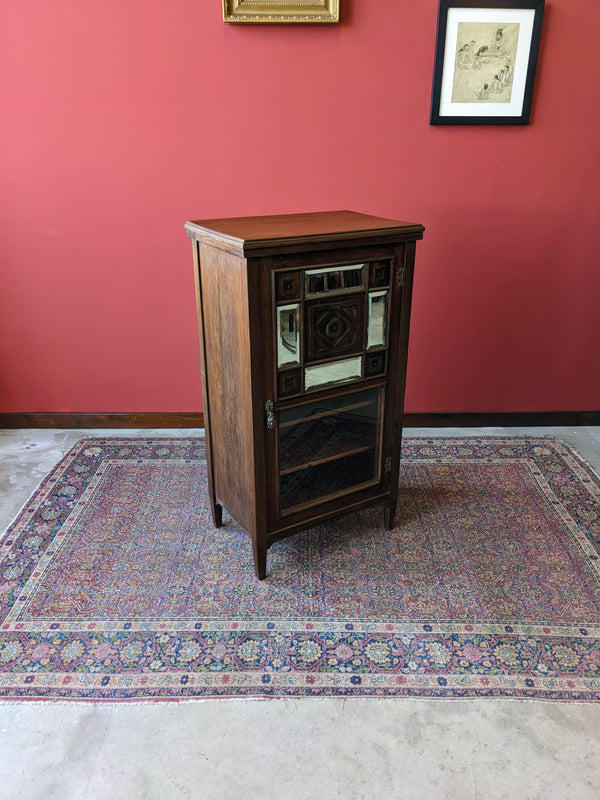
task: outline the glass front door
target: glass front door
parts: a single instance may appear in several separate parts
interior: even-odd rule
[[[381,437],[383,413],[383,388],[379,387],[298,406],[279,412],[278,464],[279,468],[279,506],[282,514],[378,483],[381,477]]]

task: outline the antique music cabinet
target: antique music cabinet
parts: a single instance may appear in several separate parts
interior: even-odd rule
[[[188,221],[185,227],[193,242],[210,499],[214,524],[221,527],[223,507],[251,536],[256,574],[260,580],[266,577],[267,550],[276,540],[367,506],[382,505],[386,530],[393,528],[397,497],[411,298],[416,241],[423,237],[423,226],[346,211]]]

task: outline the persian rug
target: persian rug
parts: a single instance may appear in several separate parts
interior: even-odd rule
[[[381,508],[360,512],[275,544],[269,551],[269,577],[261,583],[255,578],[249,537],[225,514],[223,528],[213,529],[206,487],[204,439],[95,438],[80,441],[50,473],[0,541],[0,697],[30,699],[140,700],[246,696],[505,697],[574,701],[600,700],[600,478],[569,446],[550,438],[412,439],[403,444],[397,529],[385,532]]]

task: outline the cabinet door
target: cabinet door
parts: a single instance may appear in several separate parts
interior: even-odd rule
[[[269,530],[276,531],[307,521],[386,494],[389,489],[394,419],[388,411],[393,407],[395,392],[392,376],[395,372],[399,289],[396,274],[403,248],[358,248],[327,255],[312,254],[265,262],[270,274],[262,280],[266,303],[270,308],[272,338],[266,360],[273,364],[271,376],[265,374],[266,398],[273,398],[268,411],[267,457],[269,481]]]

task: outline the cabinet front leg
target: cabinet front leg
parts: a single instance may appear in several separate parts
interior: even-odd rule
[[[267,543],[260,537],[253,538],[253,551],[255,571],[256,575],[259,580],[263,580],[266,578],[267,554]]]
[[[394,529],[395,525],[396,502],[389,504],[384,507],[384,526],[387,531]]]

